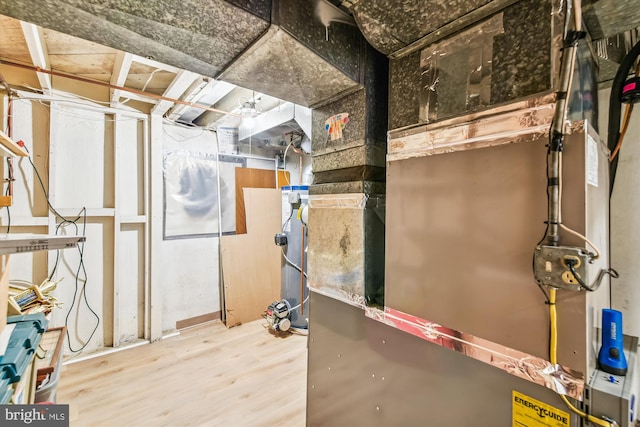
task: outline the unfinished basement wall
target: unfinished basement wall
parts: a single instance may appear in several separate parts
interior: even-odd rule
[[[68,326],[69,336],[65,353],[87,353],[101,348],[128,344],[147,337],[146,301],[147,285],[145,273],[147,213],[145,201],[146,116],[138,113],[113,110],[96,105],[63,100],[60,96],[51,97],[21,92],[13,104],[13,140],[25,142],[35,169],[27,158],[14,158],[14,173],[13,206],[0,212],[2,232],[20,233],[86,235],[86,243],[79,248],[71,248],[60,251],[44,251],[11,255],[10,280],[39,284],[49,277],[59,282],[53,294],[62,306],[52,311],[49,327]],[[8,169],[3,164],[2,172],[5,177]],[[53,209],[47,209],[47,195]],[[42,181],[41,187],[36,170]]]
[[[235,234],[235,179],[234,168],[240,167],[273,170],[275,175],[275,151],[242,146],[234,153],[222,151],[220,158],[221,196],[218,198],[216,157],[217,150],[216,133],[200,128],[189,128],[165,122],[162,127],[163,161],[163,194],[154,191],[153,197],[162,197],[163,223],[161,282],[152,285],[162,293],[162,330],[165,335],[184,325],[196,324],[210,319],[219,319],[223,307],[220,285],[218,210],[219,202],[223,235]],[[286,162],[278,167],[285,167],[289,173],[291,185],[299,185],[301,175],[304,181],[310,179],[310,157],[302,155],[302,172],[300,172],[300,156],[289,150]],[[251,262],[251,253],[246,255],[246,262]]]
[[[201,316],[210,316],[221,310],[219,282],[218,242],[217,231],[217,183],[215,178],[216,164],[216,134],[199,128],[191,129],[163,123],[163,168],[164,194],[153,193],[153,197],[163,197],[163,224],[161,292],[162,296],[162,329],[165,333],[176,329],[176,323]],[[191,220],[185,212],[192,212]],[[198,182],[198,178],[207,180]]]

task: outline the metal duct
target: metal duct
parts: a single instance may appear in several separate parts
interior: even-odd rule
[[[271,0],[245,2],[247,8],[241,8],[225,0],[210,0],[206,2],[195,0],[178,0],[133,2],[113,0],[0,0],[0,13],[41,26],[145,57],[150,57],[161,62],[208,76],[214,76],[227,64],[269,28]]]
[[[248,124],[246,120],[242,122],[239,128],[239,141],[241,142],[251,138],[259,140],[263,140],[282,136],[289,132],[301,130],[310,138],[311,134],[311,109],[290,103],[286,103],[255,118]]]
[[[422,1],[410,0],[372,0],[366,1],[358,0],[352,2],[351,10],[361,30],[367,39],[375,48],[391,57],[403,56],[454,33],[516,2],[516,0],[433,0]]]
[[[616,35],[623,32],[640,27],[640,6],[636,0],[583,0],[583,9],[584,21],[590,33],[594,39],[601,39]]]
[[[353,92],[361,87],[362,54],[366,42],[350,16],[323,0],[307,1],[249,0],[175,0],[135,2],[120,0],[0,0],[0,13],[58,31],[195,72],[220,79],[282,99],[306,106],[317,106]]]

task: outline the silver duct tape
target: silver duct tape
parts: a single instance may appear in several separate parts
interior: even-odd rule
[[[405,313],[389,308],[383,310],[367,306],[365,298],[339,289],[316,286],[309,281],[309,286],[311,291],[362,309],[367,317],[371,319],[413,335],[424,340],[459,353],[492,366],[520,378],[548,388],[557,393],[582,401],[585,382],[583,373],[568,368],[508,347]]]
[[[386,199],[384,195],[372,195],[361,193],[355,193],[351,194],[341,194],[319,195],[311,195],[308,200],[309,208],[314,209],[324,208],[325,209],[362,209],[369,208],[384,207]]]
[[[408,333],[435,344],[460,353],[464,355],[495,367],[515,376],[548,388],[559,394],[563,394],[578,400],[582,400],[584,385],[584,375],[557,364],[553,364],[548,361],[463,332],[458,331],[430,321],[385,307],[384,311],[370,307],[365,307],[365,313],[367,317]]]
[[[308,279],[308,284],[310,291],[342,302],[359,308],[365,310],[369,308],[366,305],[366,301],[364,296],[355,294],[341,289],[317,285]]]
[[[469,115],[459,119],[430,125],[425,125],[402,131],[391,132],[389,136],[387,162],[464,150],[483,148],[498,145],[522,142],[529,142],[545,137],[548,133],[554,111],[554,104],[544,103],[553,99],[549,96],[540,99],[517,103],[510,106],[497,108],[484,113],[484,116],[477,115]],[[517,110],[512,109],[517,106],[521,108]]]

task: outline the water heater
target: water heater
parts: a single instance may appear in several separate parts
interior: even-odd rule
[[[306,280],[307,260],[306,252],[307,242],[307,228],[301,220],[303,209],[308,204],[308,186],[284,186],[282,190],[282,234],[286,235],[286,245],[280,246],[283,252],[282,263],[282,274],[281,297],[289,303],[291,315],[291,327],[307,329],[308,307],[308,292]]]

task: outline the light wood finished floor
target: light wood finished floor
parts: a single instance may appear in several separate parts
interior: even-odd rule
[[[63,366],[59,380],[57,402],[70,405],[70,425],[74,427],[95,426],[172,426],[243,427],[274,426],[301,427],[305,426],[307,338],[300,335],[290,335],[283,338],[272,335],[264,327],[264,319],[228,329],[221,322],[214,322],[181,331],[180,335],[154,343]]]

